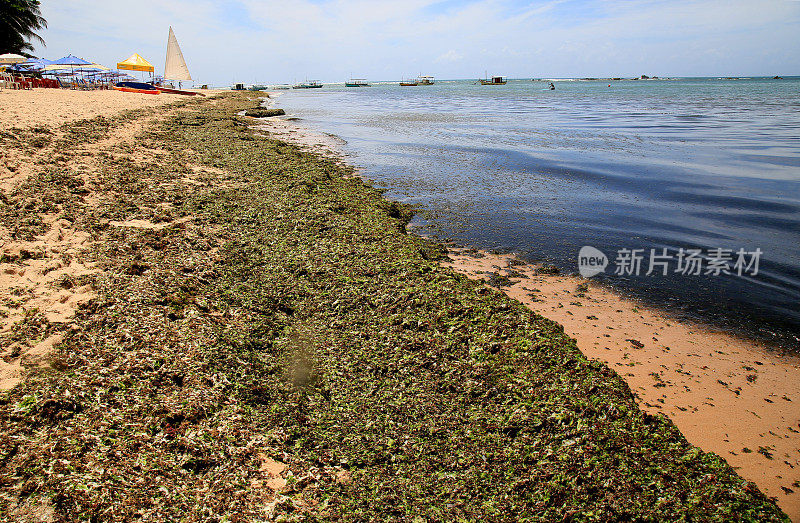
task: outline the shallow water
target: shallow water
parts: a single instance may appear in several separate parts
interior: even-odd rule
[[[609,258],[609,267],[599,277],[653,301],[710,318],[748,319],[770,331],[777,326],[792,334],[800,333],[800,78],[778,80],[757,78],[736,80],[688,79],[665,81],[601,81],[556,81],[556,91],[547,90],[547,83],[513,79],[505,86],[480,86],[471,81],[438,82],[435,86],[400,87],[396,84],[374,84],[369,89],[328,86],[319,90],[285,92],[277,104],[310,126],[346,139],[345,152],[377,183],[387,188],[389,197],[420,204],[431,213],[421,222],[424,231],[484,249],[512,250],[531,260],[546,260],[567,271],[578,271],[578,252],[582,246],[594,246]],[[704,260],[700,275],[677,273],[679,249],[701,249]],[[616,274],[619,249],[642,249],[641,272],[637,274]],[[758,273],[745,269],[739,277],[735,265],[740,248],[750,263],[757,248],[761,250]],[[706,274],[713,250],[724,249],[721,262],[731,274]],[[667,248],[667,276],[659,264],[648,277],[650,253],[661,254]]]

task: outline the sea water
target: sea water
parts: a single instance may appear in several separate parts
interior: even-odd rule
[[[800,79],[745,78],[741,79],[689,78],[645,81],[554,81],[555,90],[548,89],[548,81],[510,80],[506,86],[482,86],[473,81],[439,81],[433,86],[401,87],[396,83],[378,83],[364,89],[330,85],[318,90],[285,92],[277,104],[306,125],[345,139],[344,153],[392,198],[416,204],[425,210],[418,222],[423,232],[480,248],[515,252],[525,259],[553,263],[566,272],[579,272],[579,250],[588,246],[605,255],[607,266],[594,277],[658,304],[715,319],[726,319],[769,332],[781,330],[790,340],[800,332]]]

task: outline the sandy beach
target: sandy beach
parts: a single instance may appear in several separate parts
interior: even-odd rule
[[[99,116],[112,117],[122,111],[157,107],[185,99],[184,96],[172,94],[142,95],[121,92],[114,90],[89,91],[54,89],[13,90],[0,90],[0,125],[4,129],[15,127],[23,128],[36,126],[57,127],[65,123]]]
[[[0,336],[10,336],[16,325],[28,315],[40,313],[50,322],[63,325],[68,323],[79,306],[95,296],[90,285],[81,282],[98,271],[93,263],[85,260],[83,255],[91,246],[91,234],[76,229],[71,221],[49,210],[35,214],[40,221],[39,234],[19,234],[0,225],[0,294],[5,298],[0,305]],[[75,91],[58,89],[0,90],[0,127],[20,139],[30,138],[26,130],[34,128],[43,129],[22,154],[15,148],[4,148],[0,153],[0,187],[5,194],[14,194],[35,173],[52,160],[52,152],[47,146],[64,137],[63,125],[100,116],[112,120],[126,111],[154,108],[187,100],[184,96],[167,94],[147,95],[124,93],[114,90],[92,91]],[[90,174],[97,168],[95,153],[101,147],[131,143],[151,120],[146,118],[118,129],[115,136],[99,144],[79,144],[82,154],[56,161],[56,165],[84,172],[80,177],[85,193],[80,197],[86,209],[93,208],[101,203],[92,189],[97,177]],[[12,337],[14,341],[4,346],[0,367],[0,391],[19,384],[25,365],[44,360],[52,349],[64,336],[59,333],[53,333],[31,345]],[[15,135],[14,128],[26,131]]]
[[[780,354],[759,343],[706,326],[680,320],[624,297],[595,282],[575,276],[546,274],[539,267],[521,262],[511,255],[498,255],[464,248],[449,250],[451,260],[443,264],[472,278],[496,282],[498,275],[502,291],[536,312],[561,324],[586,356],[607,364],[623,377],[635,394],[640,407],[647,412],[664,414],[677,425],[690,442],[705,450],[722,456],[744,477],[754,482],[777,502],[792,519],[800,522],[800,357]]]
[[[106,92],[38,91],[0,92],[1,122],[13,147],[3,151],[0,186],[11,210],[0,230],[1,351],[0,372],[5,443],[18,442],[3,462],[4,498],[19,516],[51,517],[57,508],[44,494],[58,488],[63,514],[76,515],[90,505],[104,515],[196,514],[202,509],[267,518],[292,512],[334,518],[360,510],[411,518],[433,507],[441,518],[474,518],[493,510],[504,520],[524,512],[563,517],[591,507],[600,517],[623,518],[638,513],[669,519],[696,510],[699,519],[725,509],[778,520],[774,505],[715,458],[701,455],[667,422],[641,414],[617,375],[583,358],[557,326],[469,280],[498,276],[509,296],[562,325],[587,357],[607,364],[626,381],[643,411],[668,415],[692,444],[720,455],[798,520],[800,467],[798,359],[778,356],[732,337],[676,321],[571,277],[545,276],[508,256],[453,250],[442,268],[431,254],[441,247],[405,233],[410,213],[360,181],[342,161],[339,140],[296,125],[290,118],[257,120],[234,116],[259,98],[250,92],[203,100]],[[30,456],[53,463],[52,471],[31,470]],[[496,509],[488,506],[501,496],[511,501]],[[128,109],[152,110],[127,119]],[[558,480],[567,471],[579,484]]]

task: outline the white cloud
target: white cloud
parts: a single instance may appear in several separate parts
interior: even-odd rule
[[[436,62],[440,63],[445,62],[455,62],[463,60],[463,56],[454,50],[450,50],[436,58]]]

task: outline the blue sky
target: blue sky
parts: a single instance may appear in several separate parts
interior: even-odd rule
[[[168,28],[172,24],[194,78],[201,83],[224,85],[238,82],[287,83],[307,78],[340,82],[352,76],[384,81],[430,73],[438,78],[477,78],[486,72],[514,77],[658,76],[800,75],[800,1],[794,0],[399,0],[174,0],[107,1],[101,4],[93,0],[43,0],[42,11],[50,26],[42,32],[48,46],[37,48],[37,55],[55,59],[70,53],[110,66],[138,51],[162,72]]]

